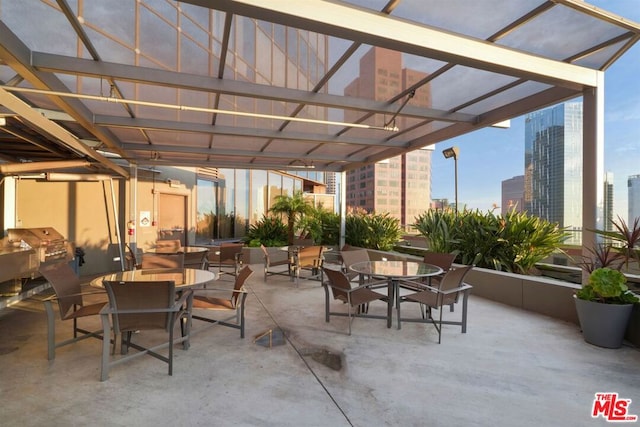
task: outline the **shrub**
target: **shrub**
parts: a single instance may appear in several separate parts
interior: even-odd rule
[[[360,247],[387,251],[392,250],[394,245],[400,239],[401,231],[399,220],[388,213],[381,214],[360,212],[354,212],[346,216],[345,223],[345,242],[350,245]]]
[[[312,238],[316,244],[331,245],[337,245],[339,241],[340,225],[340,217],[339,215],[320,206],[312,208],[306,216],[302,217],[298,224],[304,235]]]
[[[287,227],[280,218],[273,216],[269,216],[263,215],[260,221],[252,225],[243,240],[249,247],[258,247],[262,244],[265,246],[286,246],[287,244],[288,234]]]
[[[456,241],[453,239],[451,230],[455,232],[455,214],[450,210],[445,211],[439,210],[429,210],[418,216],[413,226],[417,231],[427,239],[430,250],[441,253],[453,253]]]
[[[277,214],[282,214],[287,216],[287,240],[289,245],[293,244],[295,230],[301,219],[313,210],[313,206],[305,197],[303,191],[296,191],[292,196],[284,195],[276,196],[274,204],[270,207],[270,212]]]
[[[526,274],[540,261],[559,249],[561,244],[568,236],[565,230],[545,220],[512,210],[504,216],[496,215],[492,212],[483,213],[479,211],[466,210],[457,214],[450,211],[428,211],[417,217],[413,227],[429,241],[429,248],[436,252],[452,253],[457,254],[456,262],[464,264],[473,264],[479,267]]]

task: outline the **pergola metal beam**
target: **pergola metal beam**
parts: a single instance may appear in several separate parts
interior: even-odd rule
[[[155,167],[165,166],[186,167],[234,168],[250,169],[271,170],[317,170],[335,172],[341,172],[345,169],[341,166],[344,162],[340,163],[336,162],[334,166],[328,166],[309,168],[300,168],[292,163],[296,161],[287,156],[283,156],[286,162],[258,163],[244,162],[240,167],[240,162],[226,159],[213,158],[205,160],[188,160],[172,159],[168,162],[161,159],[156,160],[148,158],[139,157],[134,159],[136,164],[140,166]]]
[[[68,91],[67,87],[54,75],[37,71],[30,64],[31,52],[25,44],[0,20],[0,58],[14,70],[38,89],[61,91]],[[100,155],[89,149],[53,122],[36,113],[25,103],[2,89],[2,103],[50,135],[56,135],[59,141],[68,146],[74,151],[80,152],[102,164],[120,175],[127,177],[129,172]],[[53,97],[53,102],[77,121],[88,130],[93,131],[95,136],[111,148],[119,150],[119,144],[116,138],[107,130],[99,129],[92,125],[91,120],[92,113],[78,100]],[[11,103],[14,107],[9,106],[5,101]]]
[[[116,171],[116,168],[126,172],[121,168],[94,151],[88,148],[75,137],[58,125],[40,114],[14,95],[0,88],[0,103],[16,113],[25,121],[36,127],[57,140],[80,156],[84,156],[99,161]]]
[[[412,22],[346,5],[318,0],[306,0],[302,2],[250,0],[218,0],[214,3],[207,0],[188,0],[184,2],[218,10],[316,32],[340,38],[364,43],[423,57],[454,63],[465,66],[574,89],[597,86],[597,77],[594,70],[532,55],[505,47],[442,31]]]
[[[214,126],[204,123],[183,122],[153,119],[146,119],[101,115],[95,115],[95,125],[124,128],[156,130],[198,133],[231,136],[262,138],[313,142],[333,144],[342,144],[368,146],[389,146],[385,139],[342,137],[313,133],[293,132],[282,132],[260,128],[232,127],[218,125]],[[123,149],[127,149],[128,145],[123,143]]]
[[[289,158],[291,153],[284,153],[271,151],[269,152],[263,152],[256,150],[240,150],[230,149],[208,148],[186,146],[182,145],[178,146],[174,145],[148,145],[137,143],[124,143],[123,145],[127,151],[144,151],[162,153],[177,153],[198,154],[216,156],[248,156],[258,158],[278,159]],[[344,156],[330,156],[325,155],[321,156],[315,156],[309,161],[336,162],[344,161]]]
[[[394,114],[398,106],[384,102],[352,97],[347,97],[272,86],[253,83],[214,78],[207,76],[106,62],[100,62],[84,59],[33,51],[31,65],[35,68],[43,71],[69,74],[100,78],[104,76],[110,76],[118,80],[182,89],[286,102],[301,103],[331,108],[360,110],[380,114]],[[459,113],[452,113],[442,110],[408,105],[402,112],[402,116],[420,119],[430,119],[449,122],[472,122],[477,119],[474,115]]]

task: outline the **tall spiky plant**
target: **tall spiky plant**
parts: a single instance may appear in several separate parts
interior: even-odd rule
[[[276,196],[275,203],[270,207],[270,212],[278,214],[282,214],[286,215],[287,219],[288,245],[293,245],[296,224],[303,216],[311,213],[313,206],[304,196],[303,191],[296,191],[292,196],[284,195]]]
[[[625,268],[628,268],[630,260],[634,260],[640,263],[640,217],[635,218],[631,227],[618,215],[617,220],[611,220],[611,223],[616,230],[611,231],[603,230],[594,230],[595,233],[608,238],[615,242],[618,242],[621,246],[615,248],[621,255],[624,259]]]

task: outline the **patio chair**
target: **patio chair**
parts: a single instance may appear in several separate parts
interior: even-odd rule
[[[203,251],[201,252],[185,252],[184,257],[183,264],[184,268],[191,268],[208,270],[208,251]]]
[[[218,272],[222,274],[230,274],[237,276],[239,270],[242,265],[242,249],[245,245],[242,243],[222,243],[220,246],[212,248],[209,252],[208,259],[209,263],[209,267],[213,266],[218,269]],[[232,269],[232,271],[227,271],[223,269]]]
[[[193,290],[182,290],[177,300],[174,281],[103,281],[110,302],[100,312],[103,328],[103,332],[106,336],[112,330],[114,337],[114,351],[117,337],[121,335],[121,351],[122,357],[111,359],[109,342],[103,341],[101,368],[101,381],[105,381],[108,377],[109,371],[113,366],[143,355],[147,354],[168,364],[168,375],[172,375],[173,361],[173,346],[182,342],[184,350],[189,347],[189,342],[191,323],[191,309],[193,302]],[[132,341],[134,332],[150,330],[162,330],[168,333],[168,339],[154,346],[146,347]],[[181,328],[181,337],[174,340],[174,333],[175,325],[179,320]],[[164,347],[168,347],[168,357],[157,352]],[[130,347],[139,351],[128,356]],[[157,336],[151,339],[157,340]],[[111,324],[108,317],[112,319]]]
[[[351,282],[355,279],[359,279],[359,274],[350,270],[349,271],[349,266],[359,262],[365,262],[370,261],[369,253],[367,249],[351,249],[347,250],[342,250],[340,254],[342,261],[342,268],[345,273]]]
[[[294,238],[293,241],[293,246],[302,247],[313,246],[315,241],[311,238]]]
[[[421,282],[416,284],[425,288],[406,295],[400,295],[397,302],[398,320],[398,325],[399,329],[402,321],[417,322],[429,322],[433,324],[438,333],[438,343],[441,343],[442,324],[447,324],[460,325],[462,333],[466,333],[467,313],[467,305],[468,295],[473,286],[463,282],[464,278],[474,266],[470,265],[451,269],[446,273],[440,281],[437,286],[428,286]],[[461,321],[442,321],[443,308],[458,301],[459,294],[463,294],[463,302],[462,317]],[[401,315],[401,306],[407,302],[415,302],[428,307],[428,317],[423,314],[421,318],[403,318]],[[439,313],[439,318],[436,322],[432,315],[432,309],[438,309]],[[407,280],[403,283],[410,283]]]
[[[387,319],[387,315],[374,315],[365,313],[363,307],[371,302],[378,300],[386,302],[388,300],[387,295],[375,291],[368,285],[353,287],[348,277],[342,271],[327,268],[323,268],[324,274],[327,280],[322,283],[325,290],[325,321],[329,323],[331,315],[338,316],[347,316],[349,319],[349,335],[351,335],[351,325],[353,317],[358,317],[382,319]],[[329,288],[331,288],[332,299],[341,301],[347,305],[347,313],[330,311],[330,295]],[[386,282],[382,285],[386,289],[387,285]],[[355,308],[355,313],[352,312]]]
[[[456,259],[456,254],[433,252],[426,252],[424,255],[423,262],[429,264],[439,267],[443,270],[443,274],[436,276],[432,276],[428,278],[429,283],[433,286],[438,284],[442,278],[451,267],[454,260]],[[458,302],[457,299],[454,303],[450,304],[450,311],[453,312],[454,310],[454,305]]]
[[[241,269],[236,276],[233,290],[228,298],[222,298],[218,296],[223,290],[212,288],[209,285],[202,289],[197,289],[194,294],[193,308],[199,314],[201,310],[206,311],[234,311],[233,315],[227,318],[221,319],[215,319],[198,314],[193,314],[191,318],[203,321],[238,329],[240,330],[240,337],[244,339],[245,333],[245,302],[247,295],[244,285],[246,281],[253,273],[252,269],[247,265]],[[235,323],[228,322],[235,317]],[[223,291],[228,293],[228,290]]]
[[[184,268],[184,253],[174,254],[159,254],[143,253],[142,257],[141,266],[142,269],[174,268]]]
[[[323,254],[324,248],[323,246],[309,246],[296,249],[293,254],[293,263],[292,268],[294,275],[296,285],[298,285],[301,272],[304,271],[309,271],[311,275],[304,277],[307,279],[317,279],[322,281]]]
[[[103,339],[101,330],[89,331],[78,326],[78,319],[97,316],[106,303],[106,297],[101,301],[88,304],[85,300],[87,296],[99,294],[103,297],[107,295],[100,290],[82,292],[81,280],[75,273],[70,265],[66,261],[47,264],[40,264],[39,273],[50,283],[55,293],[53,297],[43,300],[47,317],[47,355],[49,360],[55,360],[55,349],[90,337]],[[73,324],[73,338],[55,343],[55,318],[53,306],[53,301],[57,301],[61,320],[65,321],[72,320]]]
[[[169,254],[174,253],[178,253],[182,245],[181,241],[176,239],[177,240],[157,240],[155,243],[155,247],[154,249],[156,253],[167,253]]]
[[[272,247],[268,248],[261,244],[261,250],[263,251],[264,267],[264,281],[267,282],[267,277],[271,275],[282,275],[291,276],[292,272],[292,263],[293,265],[292,255],[289,251],[285,251],[278,248]],[[287,266],[286,271],[278,267]]]

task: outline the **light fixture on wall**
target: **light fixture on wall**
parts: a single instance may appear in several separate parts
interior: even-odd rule
[[[213,108],[199,107],[143,101],[131,100],[113,97],[81,94],[28,88],[0,85],[1,88],[11,92],[30,93],[73,98],[115,103],[170,109],[182,111],[188,111],[257,118],[308,123],[340,126],[364,129],[379,130],[394,132],[400,131],[397,126],[391,122],[382,126],[377,126],[358,123],[353,123],[298,117],[226,110]]]
[[[458,167],[457,163],[459,155],[459,149],[456,145],[443,150],[443,154],[445,158],[453,158],[455,167],[455,180],[454,184],[455,188],[455,212],[457,216],[458,210]]]

